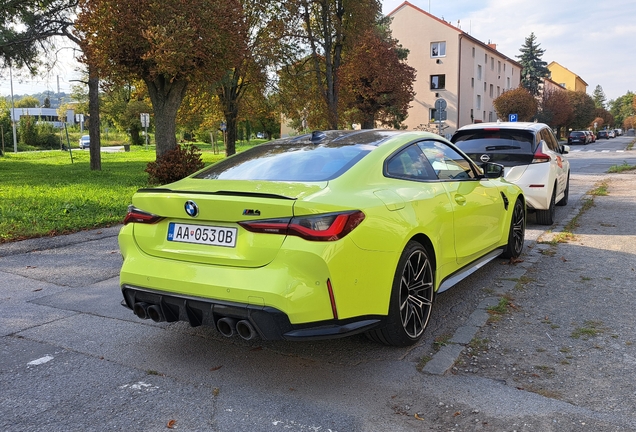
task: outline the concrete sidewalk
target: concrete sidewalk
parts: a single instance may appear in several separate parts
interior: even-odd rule
[[[483,397],[468,392],[458,395],[454,411],[459,412],[478,411],[491,430],[568,431],[636,431],[636,378],[634,374],[636,363],[636,173],[632,172],[605,176],[608,195],[590,197],[595,204],[586,210],[574,209],[571,219],[576,221],[575,238],[563,243],[550,243],[560,235],[560,228],[543,235],[532,249],[542,255],[520,278],[509,283],[510,288],[499,294],[510,302],[506,312],[482,326],[472,335],[472,340],[463,346],[456,363],[446,371],[446,376],[502,383],[501,391],[509,395],[495,404],[484,403]],[[531,394],[552,400],[556,411],[550,409],[534,412]],[[446,419],[458,425],[457,430],[478,430],[468,415]]]

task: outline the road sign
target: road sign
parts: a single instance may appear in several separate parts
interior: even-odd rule
[[[447,102],[444,99],[440,98],[435,101],[435,106],[436,110],[441,111],[442,111],[446,110],[447,106]]]
[[[146,128],[149,127],[149,113],[140,113],[140,119],[142,127]]]
[[[447,119],[447,111],[443,110],[445,111],[436,110],[434,114],[434,118],[436,122],[446,121]]]
[[[509,114],[509,122],[517,122],[518,120],[518,114]]]
[[[220,127],[220,128],[222,131],[226,131],[226,129],[227,127],[225,122],[221,122]]]

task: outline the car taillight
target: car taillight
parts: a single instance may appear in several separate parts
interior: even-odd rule
[[[363,212],[359,211],[352,211],[348,212],[323,214],[319,215],[309,215],[290,218],[238,222],[242,227],[251,232],[276,234],[291,235],[298,236],[304,239],[314,241],[333,241],[341,239],[353,230],[364,220],[365,216]]]
[[[158,222],[164,218],[141,210],[134,207],[131,204],[128,208],[128,212],[124,219],[124,225],[131,223],[136,223],[153,224]]]
[[[550,156],[546,154],[541,151],[541,146],[539,146],[539,147],[534,154],[532,162],[533,164],[538,163],[543,163],[548,162],[551,160]]]

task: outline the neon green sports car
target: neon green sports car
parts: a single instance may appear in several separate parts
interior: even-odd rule
[[[489,163],[478,166],[448,141],[431,133],[381,130],[320,132],[272,141],[228,158],[179,181],[157,188],[140,190],[134,195],[118,239],[124,260],[119,281],[126,304],[140,318],[166,322],[187,321],[193,326],[210,325],[227,337],[299,340],[334,338],[365,332],[372,340],[400,347],[418,342],[427,326],[435,294],[447,289],[497,256],[518,257],[522,251],[525,233],[526,205],[520,188],[502,179],[503,166]]]

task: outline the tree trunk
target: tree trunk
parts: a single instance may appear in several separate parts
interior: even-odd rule
[[[88,83],[89,109],[89,115],[90,121],[89,126],[90,146],[89,144],[90,158],[90,169],[93,170],[101,171],[101,149],[100,126],[99,103],[99,79],[95,70],[95,68],[88,65],[89,78]]]
[[[183,80],[176,80],[172,82],[164,77],[160,76],[153,79],[146,79],[145,82],[148,88],[149,94],[153,107],[155,118],[155,127],[156,157],[158,158],[168,151],[177,148],[176,127],[176,118],[178,110],[185,95],[187,87],[187,81]]]
[[[243,86],[239,84],[239,80],[240,72],[236,69],[231,72],[223,79],[221,84],[217,89],[217,94],[222,104],[226,123],[226,156],[230,156],[236,153],[237,128],[239,107],[239,102],[243,92]]]
[[[374,116],[375,115],[366,113],[361,123],[361,129],[374,129],[375,127],[375,121]]]

